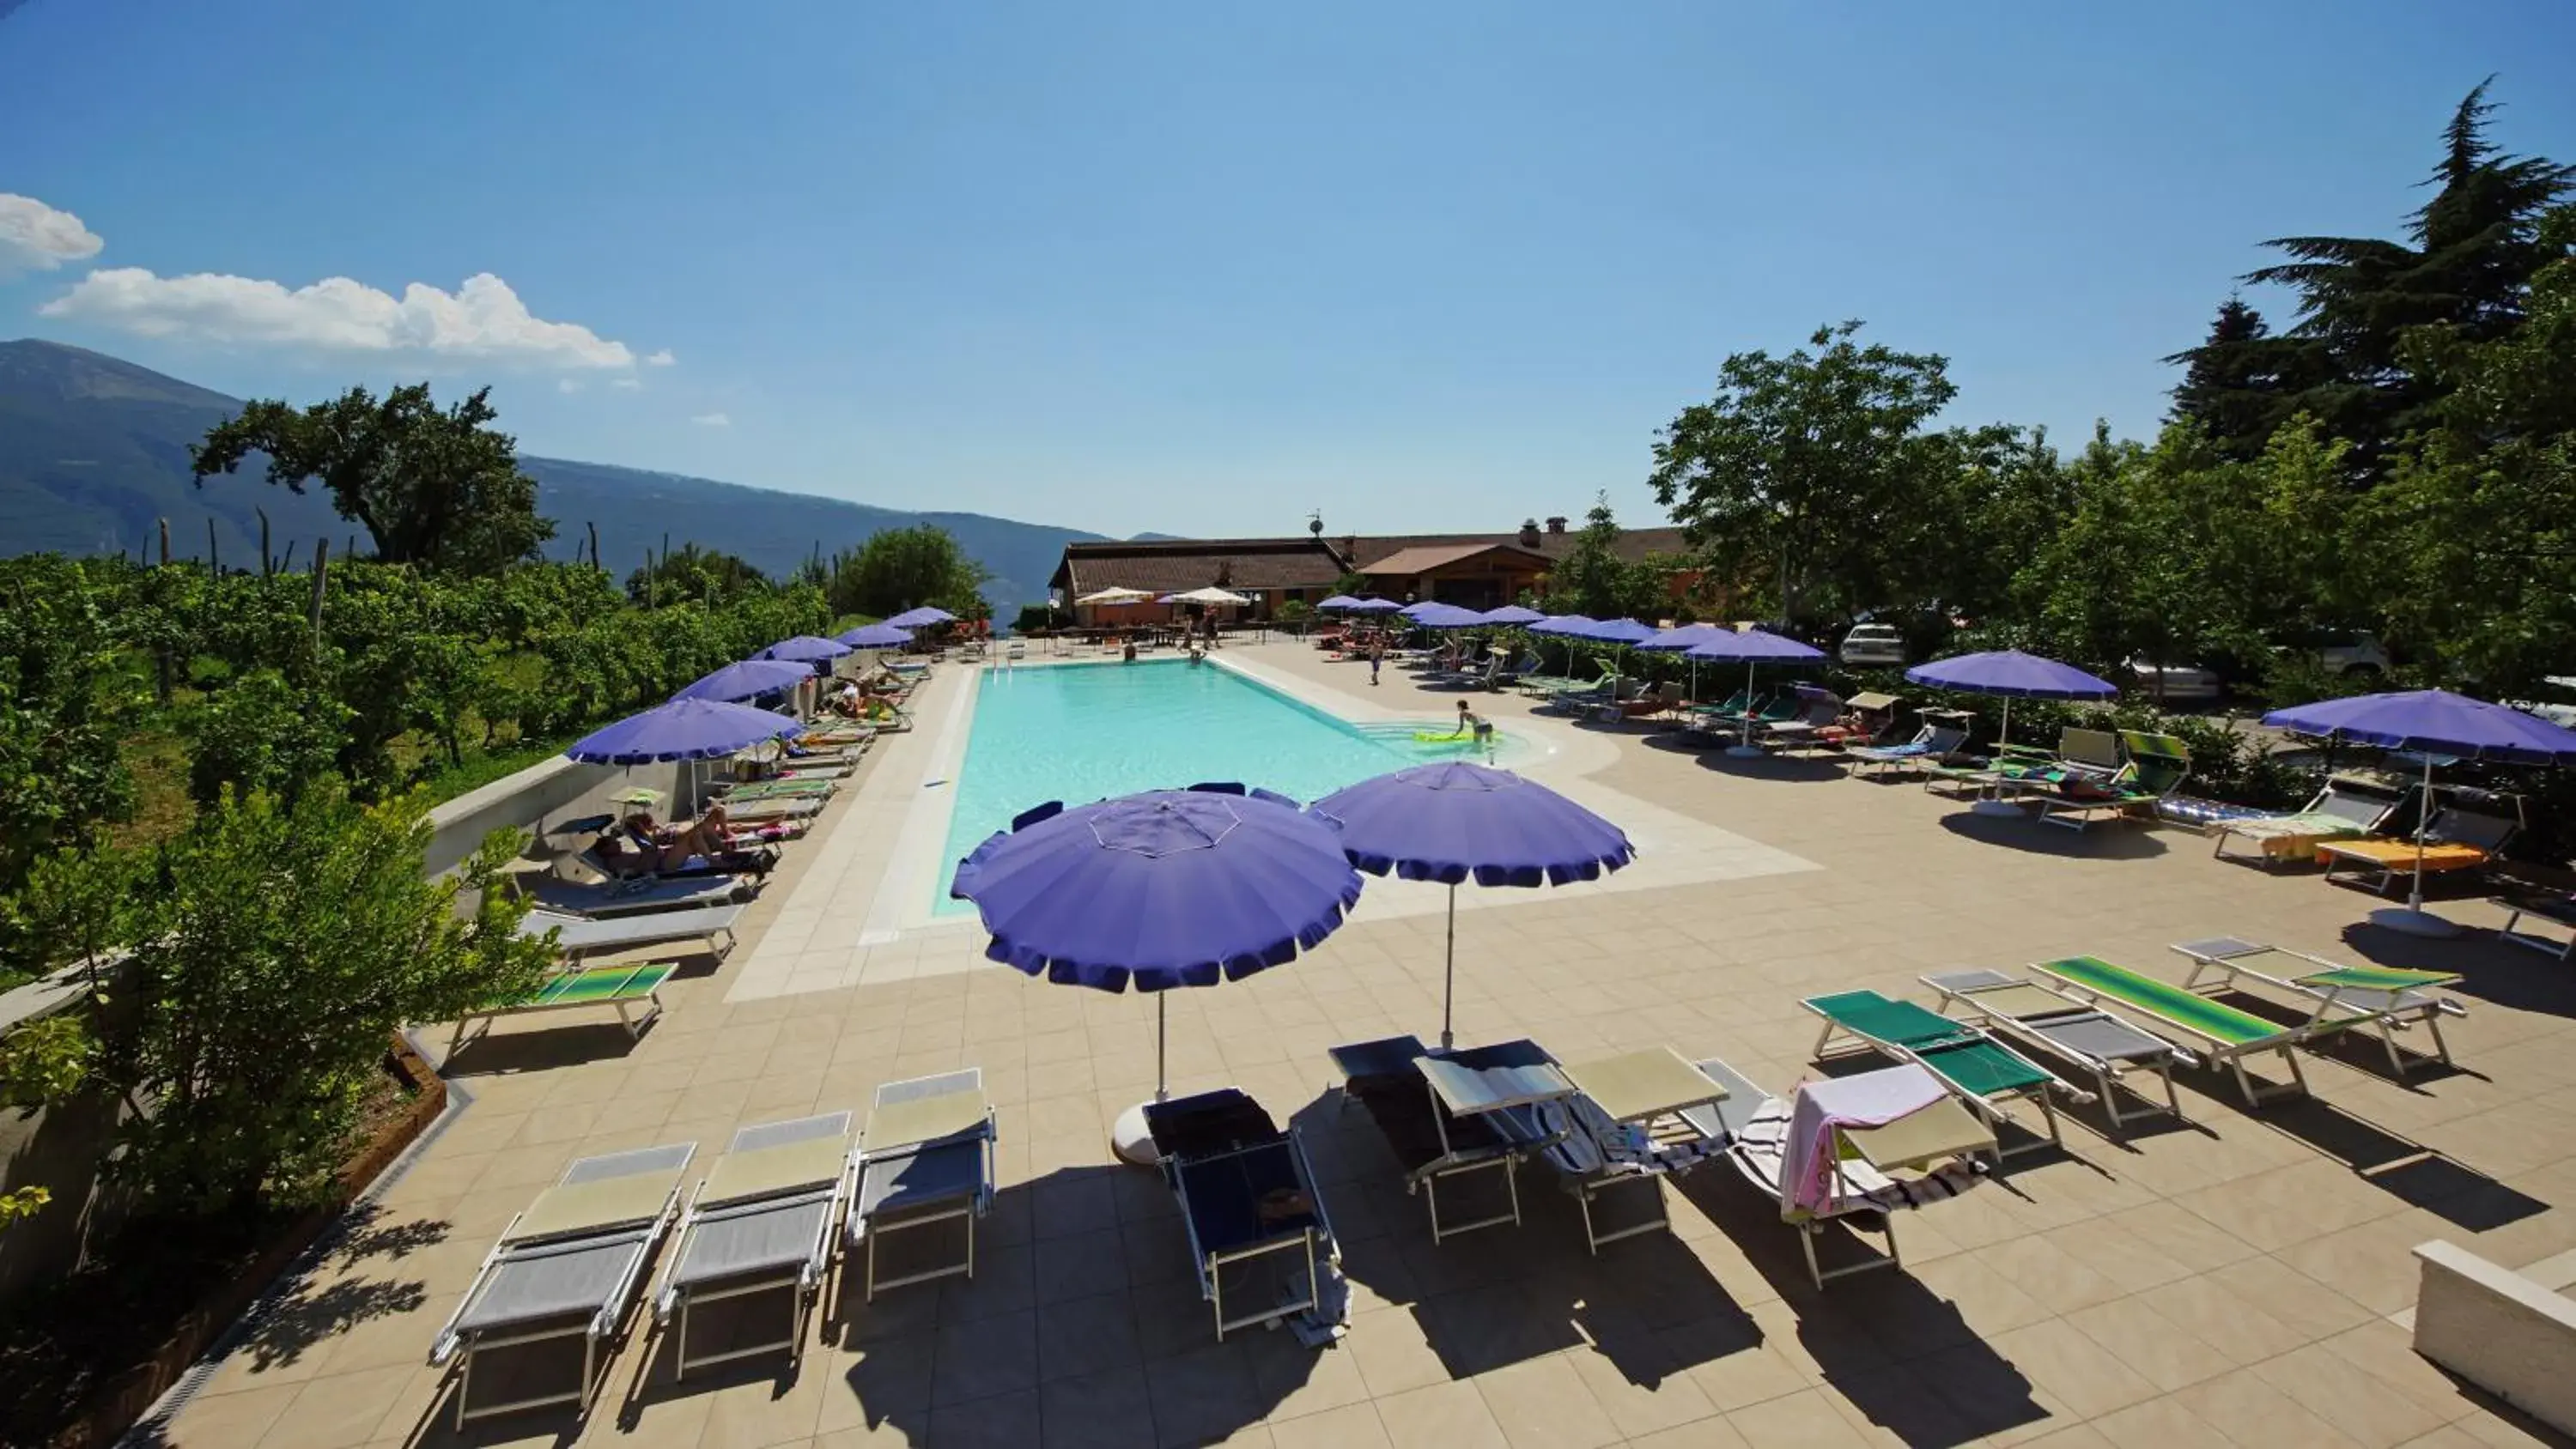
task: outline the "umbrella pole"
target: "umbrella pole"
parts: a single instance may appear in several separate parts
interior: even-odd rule
[[[1167,1010],[1168,992],[1157,992],[1157,1084],[1155,1098],[1157,1102],[1168,1100],[1167,1073],[1167,1030],[1168,1014]]]
[[[2019,817],[2023,812],[2019,806],[2002,797],[2000,784],[1992,787],[1995,792],[1976,800],[1970,807],[1970,814]],[[2005,695],[1995,754],[1995,764],[2000,767],[2003,748],[2009,739],[2009,727],[2012,696]]]
[[[2415,862],[2408,904],[2402,908],[2388,908],[2371,912],[2372,924],[2406,934],[2427,937],[2445,937],[2457,934],[2460,928],[2443,916],[2424,910],[2422,893],[2427,830],[2432,812],[2433,757],[2428,749],[2424,754],[2424,770],[2418,820],[2415,831]]]
[[[1454,1044],[1452,1021],[1454,998],[1455,924],[1455,910],[1458,886],[1452,882],[1448,894],[1446,962],[1444,969],[1443,1027],[1441,1033],[1442,1050],[1449,1050]]]
[[[1146,1114],[1148,1106],[1168,1100],[1167,1055],[1168,991],[1154,992],[1157,1008],[1156,1051],[1157,1071],[1156,1089],[1150,1103],[1139,1103],[1124,1110],[1111,1125],[1111,1143],[1114,1155],[1128,1164],[1151,1167],[1160,1162],[1160,1155],[1154,1144]]]
[[[1726,752],[1731,758],[1751,758],[1760,756],[1763,752],[1751,743],[1751,731],[1753,719],[1752,698],[1755,682],[1757,661],[1747,658],[1747,683],[1742,706],[1739,712],[1741,732],[1739,744],[1728,748]]]

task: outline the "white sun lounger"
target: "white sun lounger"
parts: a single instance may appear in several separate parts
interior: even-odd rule
[[[542,909],[532,910],[522,919],[518,933],[531,938],[542,937],[550,930],[559,931],[558,945],[567,960],[577,962],[587,954],[682,941],[701,940],[719,957],[733,945],[733,927],[746,909],[737,903],[602,920],[567,915]]]
[[[739,1129],[698,1186],[680,1226],[678,1244],[655,1296],[656,1325],[675,1328],[675,1378],[692,1368],[786,1349],[792,1362],[800,1361],[810,1309],[823,1293],[846,1183],[851,1113],[840,1112]],[[692,1356],[689,1330],[693,1305],[789,1289],[787,1332],[780,1338]]]
[[[605,1364],[599,1349],[617,1336],[650,1258],[677,1214],[682,1177],[695,1144],[679,1143],[579,1159],[504,1228],[452,1316],[434,1339],[428,1362],[435,1367],[457,1362],[456,1422],[459,1429],[475,1418],[562,1403],[575,1403],[586,1416]],[[471,1404],[474,1363],[486,1351],[575,1337],[584,1339],[583,1375],[577,1388],[478,1406]]]
[[[1540,1106],[1541,1118],[1561,1135],[1542,1154],[1580,1202],[1589,1249],[1596,1255],[1603,1244],[1670,1228],[1663,1200],[1663,1181],[1724,1153],[1729,1143],[1723,1132],[1711,1132],[1692,1112],[1725,1101],[1729,1092],[1668,1047],[1660,1046],[1560,1066],[1579,1091],[1576,1096]],[[1593,1203],[1612,1189],[1640,1185],[1653,1195],[1653,1216],[1633,1224],[1603,1231],[1594,1218]]]
[[[1895,1229],[1896,1212],[1953,1197],[1975,1185],[1986,1171],[1976,1155],[1995,1151],[1994,1133],[1955,1096],[1945,1096],[1929,1106],[1880,1127],[1838,1131],[1832,1196],[1823,1211],[1782,1215],[1797,1232],[1811,1281],[1820,1289],[1831,1279],[1881,1268],[1902,1268]],[[1777,1204],[1780,1199],[1793,1104],[1760,1088],[1715,1058],[1695,1063],[1695,1068],[1727,1092],[1725,1100],[1690,1110],[1696,1127],[1729,1140],[1729,1154],[1742,1176]],[[1814,1245],[1826,1221],[1875,1215],[1886,1243],[1886,1254],[1831,1270],[1821,1268]],[[1884,1070],[1923,1071],[1916,1064]]]
[[[2346,966],[2314,956],[2233,936],[2175,943],[2170,948],[2195,963],[2184,988],[2205,992],[2236,990],[2239,979],[2259,982],[2297,997],[2310,1016],[2302,1030],[2312,1037],[2367,1026],[2376,1028],[2394,1071],[2402,1079],[2407,1068],[2393,1033],[2420,1023],[2426,1027],[2441,1063],[2452,1065],[2452,1056],[2439,1026],[2442,1015],[2466,1017],[2466,1009],[2453,999],[2432,994],[2432,989],[2455,985],[2464,979],[2459,973]]]
[[[552,877],[523,878],[518,888],[538,907],[557,914],[602,919],[738,903],[747,894],[745,883],[734,876],[707,876],[639,877],[588,884]]]
[[[2147,1071],[2162,1080],[2167,1103],[2161,1109],[2142,1092],[2146,1111],[2167,1111],[2178,1121],[2185,1121],[2171,1069],[2198,1065],[2197,1058],[2177,1046],[2054,986],[1988,968],[1921,975],[1918,979],[1937,993],[1944,1014],[1955,1001],[1978,1014],[1984,1026],[2091,1072],[2105,1112],[2116,1131],[2127,1126],[2114,1087],[2131,1070]]]
[[[851,1246],[863,1249],[863,1290],[869,1302],[878,1290],[960,1275],[973,1278],[977,1219],[989,1209],[994,1190],[995,1114],[982,1089],[980,1069],[971,1069],[879,1085],[857,1149],[852,1155],[847,1230]],[[879,1244],[891,1234],[962,1220],[966,1245],[961,1259],[895,1278],[878,1277]]]

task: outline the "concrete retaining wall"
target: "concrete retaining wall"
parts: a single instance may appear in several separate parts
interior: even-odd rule
[[[2421,1267],[2414,1346],[2424,1357],[2562,1432],[2576,1434],[2576,1302],[2446,1241],[2434,1240],[2413,1249]]]

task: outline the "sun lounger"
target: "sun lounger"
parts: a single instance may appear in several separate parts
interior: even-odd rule
[[[2211,992],[2238,990],[2240,980],[2258,982],[2292,995],[2309,1011],[2308,1038],[2369,1026],[2379,1033],[2393,1072],[2402,1078],[2407,1070],[2393,1033],[2420,1023],[2427,1028],[2441,1063],[2453,1064],[2438,1021],[2445,1014],[2465,1017],[2467,1010],[2451,998],[2432,994],[2434,989],[2456,985],[2464,979],[2459,973],[2347,966],[2303,953],[2231,936],[2175,943],[2172,949],[2195,963],[2184,989]]]
[[[2565,891],[2530,889],[2512,891],[2491,899],[2490,903],[2508,911],[2507,923],[2497,931],[2500,940],[2567,960],[2576,953],[2576,897]],[[2570,929],[2571,935],[2565,940],[2554,940],[2516,928],[2526,916]]]
[[[2371,888],[2384,895],[2394,883],[2410,879],[2419,868],[2425,875],[2481,870],[2492,863],[2520,826],[2517,820],[2446,806],[2423,827],[2423,839],[2361,839],[2320,842],[2315,855],[2331,881],[2339,871],[2349,871],[2354,882],[2371,875]]]
[[[2196,1058],[2179,1047],[2058,988],[1989,968],[1920,975],[1919,980],[1938,993],[1943,1013],[1955,1002],[1977,1013],[1985,1027],[2078,1066],[2093,1075],[2104,1110],[2116,1132],[2127,1125],[2114,1089],[2131,1069],[2147,1071],[2162,1080],[2167,1103],[2161,1108],[2142,1092],[2146,1111],[2168,1111],[2178,1121],[2185,1120],[2171,1070],[2198,1065]]]
[[[742,902],[751,890],[738,876],[719,874],[700,876],[610,878],[599,884],[585,884],[548,876],[521,876],[514,885],[537,906],[560,914],[602,919]]]
[[[654,1298],[656,1324],[674,1333],[675,1379],[691,1368],[784,1350],[793,1362],[800,1361],[810,1309],[823,1297],[832,1244],[847,1184],[851,1113],[840,1112],[739,1129],[701,1181],[679,1226],[677,1246]],[[720,1349],[692,1356],[690,1330],[693,1306],[787,1289],[789,1301],[785,1336],[756,1343],[730,1342]]]
[[[560,932],[556,943],[567,960],[577,962],[587,954],[694,940],[705,942],[712,953],[722,956],[733,944],[733,929],[746,907],[730,904],[602,920],[573,916],[540,909],[529,911],[519,924],[520,935],[540,938],[550,931]]]
[[[1542,1117],[1560,1136],[1542,1154],[1580,1201],[1588,1247],[1596,1256],[1602,1244],[1670,1228],[1663,1202],[1662,1182],[1724,1152],[1726,1134],[1707,1130],[1693,1112],[1725,1101],[1728,1092],[1668,1047],[1661,1046],[1559,1066],[1579,1094],[1541,1106]],[[1595,1220],[1594,1203],[1613,1188],[1640,1185],[1653,1195],[1653,1216],[1633,1224],[1604,1231]]]
[[[2215,826],[2214,857],[2253,861],[2269,869],[2312,858],[2318,846],[2328,841],[2366,836],[2378,830],[2406,798],[2403,790],[2375,788],[2375,781],[2340,775],[2329,779],[2324,788],[2297,813],[2223,821]]]
[[[456,1423],[460,1431],[473,1418],[562,1403],[577,1403],[585,1416],[606,1364],[600,1349],[618,1336],[648,1262],[677,1215],[681,1181],[695,1145],[680,1143],[579,1159],[504,1228],[456,1310],[434,1339],[428,1362],[437,1368],[456,1362]],[[584,1342],[583,1369],[577,1388],[477,1406],[471,1401],[476,1361],[488,1351],[577,1337]]]
[[[2133,771],[2126,767],[2107,775],[2091,771],[2055,767],[2012,778],[2004,785],[2009,797],[2039,804],[2039,822],[2081,831],[2098,819],[2150,820],[2157,793],[2138,784]]]
[[[1521,1221],[1515,1170],[1518,1163],[1551,1145],[1555,1135],[1535,1110],[1541,1104],[1572,1096],[1576,1090],[1543,1051],[1526,1040],[1439,1054],[1411,1035],[1331,1048],[1330,1056],[1342,1074],[1344,1099],[1362,1104],[1403,1167],[1406,1190],[1426,1195],[1434,1243],[1471,1230]],[[1499,1171],[1509,1200],[1507,1210],[1463,1223],[1445,1222],[1437,1194],[1443,1180]]]
[[[971,1069],[881,1084],[852,1160],[855,1183],[849,1194],[848,1236],[851,1246],[863,1250],[863,1290],[867,1302],[879,1290],[975,1273],[976,1222],[989,1208],[995,1187],[995,1114],[982,1089],[980,1069]],[[879,1247],[889,1236],[950,1222],[963,1222],[963,1257],[893,1278],[879,1278]]]
[[[1928,764],[1939,762],[1956,753],[1965,743],[1967,736],[1964,730],[1948,725],[1925,724],[1913,739],[1900,744],[1884,746],[1856,746],[1848,751],[1858,770],[1908,772],[1921,770]]]
[[[2250,1108],[2284,1095],[2306,1095],[2309,1090],[2295,1051],[2301,1032],[2167,982],[2093,957],[2077,957],[2033,965],[2033,969],[2085,1002],[2115,1005],[2157,1027],[2185,1038],[2210,1065],[2231,1071]],[[2291,1074],[2292,1084],[2258,1088],[2243,1066],[2246,1056],[2276,1051]]]
[[[827,779],[771,779],[727,785],[719,781],[709,786],[726,804],[730,813],[734,803],[788,799],[827,799],[839,789],[837,782]]]
[[[1992,1130],[1952,1096],[1930,1106],[1879,1127],[1838,1131],[1832,1192],[1821,1211],[1783,1211],[1782,1218],[1797,1231],[1811,1281],[1821,1290],[1829,1280],[1881,1268],[1902,1269],[1895,1228],[1896,1213],[1953,1197],[1975,1185],[1986,1170],[1975,1155],[1996,1150]],[[1709,1136],[1723,1136],[1740,1175],[1779,1204],[1794,1102],[1762,1090],[1717,1058],[1695,1062],[1695,1069],[1727,1093],[1722,1101],[1688,1111],[1694,1126]],[[1814,1247],[1826,1221],[1876,1218],[1886,1241],[1886,1254],[1831,1270],[1822,1270]],[[1889,1070],[1918,1071],[1911,1065]]]
[[[466,1014],[457,1024],[447,1055],[451,1061],[460,1047],[488,1032],[492,1023],[500,1017],[580,1008],[611,1007],[631,1039],[638,1039],[662,1011],[657,990],[677,968],[667,962],[571,970],[554,974],[526,997]],[[483,1030],[472,1030],[479,1022]]]
[[[2153,812],[2159,821],[2214,836],[2236,821],[2269,818],[2275,813],[2256,807],[2181,795],[2169,795],[2158,799]]]
[[[2015,1153],[2064,1144],[2050,1093],[2054,1090],[2079,1103],[2092,1101],[2092,1095],[2066,1082],[1970,1023],[1947,1018],[1914,1002],[1889,998],[1875,991],[1860,990],[1807,998],[1800,1005],[1824,1021],[1813,1055],[1823,1061],[1837,1036],[1845,1036],[1878,1054],[1926,1066],[1994,1127],[2003,1121],[1996,1104],[2020,1100],[2036,1101],[2042,1111],[2048,1139],[2008,1150]],[[2009,1154],[1997,1141],[1997,1161]]]
[[[2140,731],[2117,731],[2119,747],[2126,759],[2136,785],[2161,799],[2176,792],[2189,776],[2192,762],[2187,746],[2176,736]]]
[[[1231,1330],[1255,1324],[1292,1323],[1302,1340],[1316,1346],[1340,1336],[1346,1322],[1347,1299],[1337,1272],[1338,1249],[1311,1164],[1294,1129],[1283,1132],[1257,1102],[1238,1089],[1226,1088],[1148,1104],[1143,1112],[1165,1181],[1177,1200],[1202,1295],[1211,1305],[1219,1342]],[[1276,1294],[1255,1293],[1250,1307],[1242,1305],[1243,1277],[1264,1267],[1274,1271]],[[1237,1302],[1229,1306],[1227,1278],[1237,1277]]]
[[[774,798],[741,800],[725,799],[726,813],[729,823],[738,827],[761,827],[765,834],[773,828],[784,827],[800,836],[827,802],[825,798],[817,796],[788,796]]]

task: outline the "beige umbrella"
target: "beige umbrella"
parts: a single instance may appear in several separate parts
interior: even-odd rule
[[[1080,605],[1113,605],[1139,602],[1155,597],[1148,591],[1118,587],[1108,587],[1077,598],[1075,602]]]
[[[1209,605],[1245,605],[1253,602],[1249,598],[1218,587],[1211,586],[1171,596],[1173,601]]]

